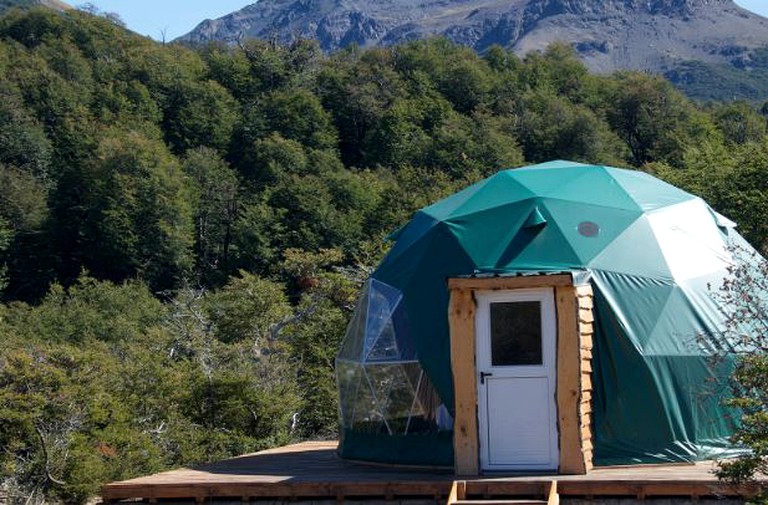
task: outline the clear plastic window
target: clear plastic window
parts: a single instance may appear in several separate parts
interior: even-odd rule
[[[394,435],[404,435],[452,429],[452,420],[417,359],[400,290],[371,278],[364,288],[336,361],[336,368],[342,423],[345,429]]]

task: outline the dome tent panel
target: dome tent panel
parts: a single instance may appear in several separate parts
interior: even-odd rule
[[[737,454],[727,438],[735,426],[731,411],[722,404],[723,380],[729,369],[728,364],[717,364],[701,351],[696,339],[708,328],[690,320],[691,313],[686,311],[687,300],[682,289],[675,285],[666,285],[653,306],[621,303],[622,299],[642,300],[660,287],[657,283],[644,280],[645,288],[639,289],[642,279],[635,276],[619,276],[613,273],[595,272],[595,351],[593,360],[595,457],[594,464],[599,465],[692,461]],[[655,315],[664,321],[661,325],[647,314]],[[651,324],[641,324],[644,313]],[[621,291],[630,288],[630,293]]]
[[[341,404],[343,425],[347,429],[374,434],[387,431],[385,426],[383,410],[373,390],[370,379],[364,366],[359,364],[337,363],[338,371],[337,377],[346,396],[340,403]]]
[[[486,270],[493,269],[506,249],[508,244],[515,241],[515,237],[524,226],[528,217],[537,207],[534,200],[528,199],[514,202],[466,215],[451,218],[444,222],[453,236],[462,237],[465,244],[464,250],[479,270]],[[530,235],[535,236],[539,230],[532,230]],[[505,222],[506,226],[499,226],[499,222]]]
[[[625,190],[615,179],[613,170],[602,166],[586,165],[562,161],[556,161],[528,167],[523,173],[501,172],[514,178],[539,197],[555,200],[562,200],[594,205],[599,205],[606,208],[641,213],[641,206]],[[594,200],[589,195],[600,194],[599,202]],[[553,178],[557,181],[555,185]]]
[[[659,318],[667,307],[669,301],[679,289],[671,279],[662,279],[605,271],[594,271],[592,280],[596,293],[601,294],[601,302],[610,307],[611,318],[616,321],[617,326],[613,326],[613,332],[620,330],[623,338],[629,344],[635,347],[641,354],[646,352],[645,347],[650,334],[658,324]],[[626,300],[631,300],[631,305],[627,305]],[[636,296],[635,293],[642,293],[642,296]],[[623,310],[625,306],[628,310]]]
[[[691,200],[699,200],[695,196],[656,178],[644,172],[633,170],[622,170],[612,169],[611,176],[640,207],[643,212],[647,212]]]
[[[422,211],[418,211],[414,216],[412,220],[406,225],[392,234],[389,238],[395,241],[395,246],[390,250],[385,259],[392,261],[400,255],[409,251],[412,245],[429,237],[429,232],[435,227],[441,224],[440,221],[427,214]]]
[[[595,257],[590,260],[587,266],[590,270],[620,272],[624,274],[658,280],[658,282],[668,283],[672,282],[672,274],[666,262],[661,248],[656,241],[655,236],[647,215],[643,215],[631,224]]]
[[[336,375],[340,395],[339,404],[344,440],[351,440],[364,435],[375,448],[377,439],[423,436],[422,447],[437,446],[437,451],[413,452],[410,457],[413,463],[419,463],[419,455],[430,454],[432,459],[441,451],[446,455],[441,457],[447,464],[452,454],[444,441],[446,437],[438,435],[441,429],[441,401],[418,361],[402,301],[402,292],[376,279],[370,279],[363,289],[340,351],[336,359]],[[378,458],[387,461],[386,451],[397,445],[397,441],[391,441],[391,446],[381,443],[382,451]],[[345,457],[366,459],[358,456],[353,443],[351,449],[341,451]],[[405,458],[411,449],[403,447]]]
[[[572,277],[590,279],[594,300],[593,394],[595,463],[633,463],[641,461],[688,461],[733,450],[727,440],[733,428],[732,415],[707,388],[728,368],[715,370],[708,356],[714,345],[696,345],[697,335],[717,340],[723,323],[719,302],[707,286],[726,276],[730,258],[723,254],[727,240],[738,239],[738,234],[698,198],[644,174],[626,170],[561,161],[518,169],[506,170],[422,210],[397,234],[394,246],[372,276],[403,294],[400,302],[417,361],[434,387],[433,410],[453,415],[455,402],[448,317],[449,293],[447,280],[460,278],[487,279],[572,271]],[[438,436],[428,439],[394,430],[389,446],[380,432],[375,435],[346,429],[341,452],[362,459],[395,462],[414,461],[412,449],[430,447],[418,460],[422,464],[445,463],[450,443],[449,423],[436,424]],[[405,388],[393,411],[403,412],[413,392],[413,378]],[[473,360],[473,352],[453,359]],[[411,455],[401,458],[397,452],[404,450]],[[397,323],[392,322],[393,334],[398,335]]]
[[[722,272],[731,262],[731,258],[726,249],[726,243],[715,220],[705,218],[712,213],[704,202],[699,200],[691,200],[670,206],[649,213],[648,218],[652,229],[661,248],[670,271],[676,280],[698,277],[709,273]]]
[[[628,227],[643,214],[637,210],[614,209],[609,214],[603,206],[586,204],[582,202],[572,201],[555,198],[542,199],[542,204],[546,209],[551,217],[551,221],[548,226],[556,227],[562,236],[566,240],[577,257],[575,264],[570,268],[581,268],[608,246]]]
[[[358,300],[352,317],[347,327],[346,333],[337,356],[337,360],[356,362],[361,362],[365,355],[365,333],[368,314],[367,313],[369,296],[369,292],[366,284]]]
[[[441,221],[496,208],[500,205],[528,200],[537,197],[536,193],[532,191],[513,178],[508,177],[504,171],[470,186],[447,198],[425,208],[421,210]]]
[[[579,267],[580,260],[576,251],[563,232],[555,223],[555,218],[543,201],[537,199],[535,207],[547,221],[539,227],[520,227],[512,240],[507,243],[503,253],[497,260],[492,271],[499,272],[507,272],[511,270],[526,271],[555,270],[566,270]],[[463,240],[472,240],[472,235],[468,234]]]

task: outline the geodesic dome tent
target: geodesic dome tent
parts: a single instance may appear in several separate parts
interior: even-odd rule
[[[395,244],[366,285],[337,359],[342,428],[341,455],[347,458],[406,464],[453,465],[452,417],[455,413],[448,316],[448,278],[527,275],[566,272],[594,290],[594,325],[592,421],[595,465],[699,460],[729,454],[734,418],[722,403],[722,390],[711,386],[727,372],[728,363],[712,364],[711,349],[727,344],[718,341],[724,317],[715,292],[735,258],[728,244],[738,244],[746,251],[752,251],[730,222],[698,198],[642,172],[559,161],[501,172],[416,213],[412,220],[394,236]]]

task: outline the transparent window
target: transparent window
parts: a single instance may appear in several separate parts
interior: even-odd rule
[[[540,301],[527,301],[525,302],[513,302],[491,303],[490,307],[491,317],[491,340],[492,366],[539,365],[543,364],[542,355],[541,312]]]
[[[430,432],[452,428],[452,420],[417,359],[400,291],[386,284],[372,279],[365,285],[336,361],[336,369],[340,400],[341,417],[344,428],[367,432],[403,435]]]

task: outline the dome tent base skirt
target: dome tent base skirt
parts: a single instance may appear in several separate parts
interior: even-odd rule
[[[453,432],[440,432],[435,434],[397,435],[362,433],[350,430],[345,430],[338,451],[340,456],[345,459],[374,463],[390,464],[394,466],[410,466],[434,468],[449,471],[453,468],[454,455],[453,448]]]

